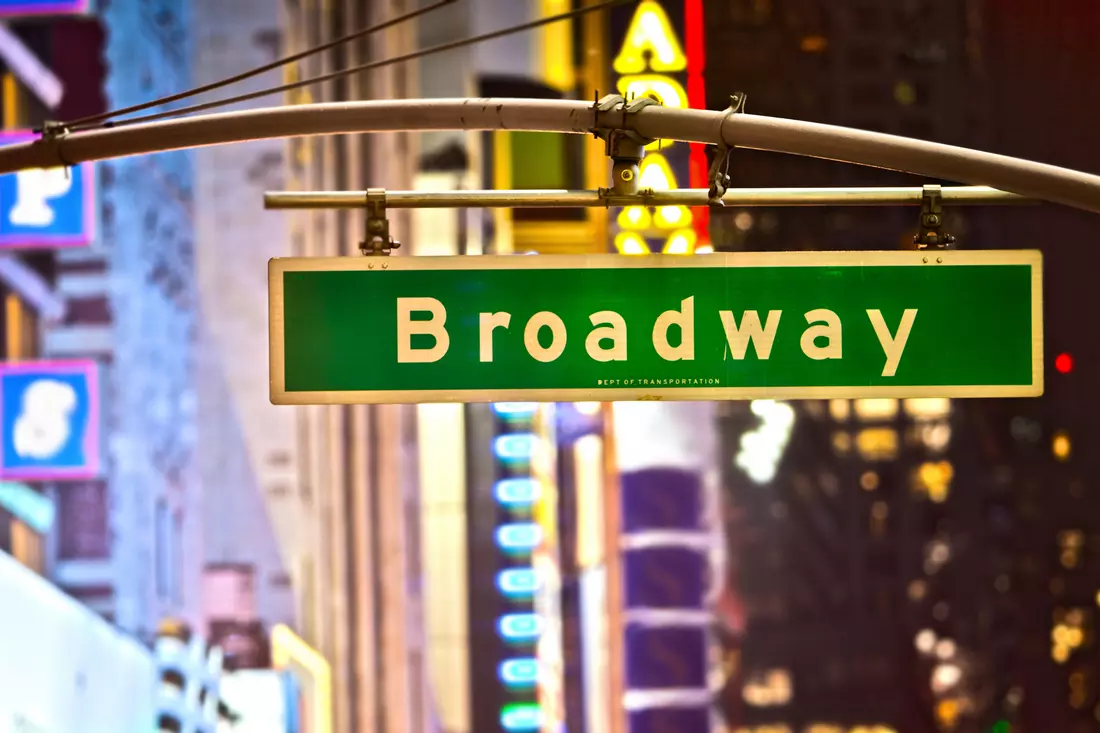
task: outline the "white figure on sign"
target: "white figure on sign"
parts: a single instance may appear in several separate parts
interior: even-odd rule
[[[13,431],[13,446],[18,456],[39,460],[49,459],[61,451],[70,437],[72,415],[77,405],[77,395],[72,386],[55,380],[42,379],[34,382],[24,391],[21,414],[15,420]]]
[[[55,212],[48,202],[67,194],[73,185],[72,174],[65,168],[27,170],[17,173],[16,192],[16,201],[9,214],[9,220],[12,225],[30,227],[48,227],[54,222]]]

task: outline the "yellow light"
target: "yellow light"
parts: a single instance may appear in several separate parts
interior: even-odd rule
[[[650,228],[651,224],[651,217],[647,208],[643,206],[630,206],[624,208],[620,213],[617,220],[620,228],[630,230],[645,230]]]
[[[1052,443],[1052,448],[1054,456],[1060,461],[1065,461],[1069,458],[1072,448],[1070,439],[1067,433],[1063,432],[1059,432],[1055,434]]]
[[[661,228],[670,229],[689,226],[692,218],[690,213],[686,207],[680,206],[662,206],[657,208],[655,219],[656,224]]]
[[[801,41],[800,47],[803,52],[812,53],[819,53],[825,50],[829,44],[825,37],[818,35],[805,36]]]
[[[913,398],[904,400],[904,411],[917,420],[929,420],[942,418],[950,414],[951,402],[949,398]]]
[[[687,108],[686,92],[681,84],[670,77],[658,75],[634,75],[621,77],[617,82],[619,93],[626,99],[650,97],[659,102],[662,106],[678,109]]]
[[[918,486],[934,503],[941,503],[947,499],[953,475],[953,465],[946,460],[934,463],[925,463],[921,465],[917,473]]]
[[[950,728],[955,728],[959,714],[959,706],[956,700],[948,699],[940,702],[936,707],[936,717],[943,726]]]
[[[588,416],[594,416],[599,414],[603,403],[597,402],[576,402],[574,405],[574,409],[580,414]]]
[[[635,232],[626,231],[618,233],[615,238],[614,243],[617,250],[620,254],[629,255],[643,255],[650,254],[650,250],[641,236]]]
[[[898,450],[898,435],[896,430],[885,428],[871,428],[862,430],[857,434],[856,441],[857,448],[864,460],[890,460],[896,457]]]
[[[854,401],[855,414],[862,420],[883,420],[893,418],[898,413],[898,401],[895,399],[860,399]]]
[[[673,233],[668,239],[662,251],[664,254],[677,255],[688,255],[693,253],[696,239],[696,235],[693,230],[687,229]]]
[[[639,168],[639,187],[651,189],[655,191],[667,191],[676,187],[676,179],[666,158],[659,154],[653,154],[645,157],[642,161]]]
[[[830,400],[829,407],[830,414],[835,421],[845,421],[849,418],[851,410],[849,401],[842,399],[835,399]]]
[[[1052,648],[1051,654],[1053,661],[1060,664],[1064,663],[1068,660],[1070,651],[1069,648],[1063,645],[1057,645]]]
[[[653,0],[643,0],[638,6],[630,24],[620,51],[613,63],[614,71],[621,75],[642,73],[647,70],[646,52],[650,52],[649,69],[659,72],[680,72],[686,68],[686,56],[663,7]]]
[[[706,254],[713,254],[715,250],[712,244],[698,245],[695,250],[695,254],[699,255]]]

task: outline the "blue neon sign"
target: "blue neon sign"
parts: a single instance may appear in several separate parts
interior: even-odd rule
[[[501,435],[494,439],[493,450],[498,459],[506,462],[529,461],[534,455],[537,437],[529,433],[518,433]]]
[[[506,419],[528,419],[533,417],[537,413],[538,407],[538,403],[528,402],[502,402],[500,403],[493,403],[492,408],[495,414]]]
[[[497,586],[501,593],[513,601],[531,597],[538,589],[540,584],[537,572],[530,568],[514,568],[501,571],[497,576]]]
[[[500,717],[501,726],[510,733],[519,733],[523,731],[538,731],[542,726],[543,717],[541,707],[537,704],[513,704],[503,707]]]
[[[0,248],[54,248],[87,246],[95,236],[95,170],[90,162],[68,168],[34,169],[0,176]],[[0,146],[33,140],[36,136],[25,132],[0,132]],[[4,7],[0,4],[0,16]]]
[[[530,552],[537,548],[542,541],[542,528],[536,523],[525,522],[521,523],[504,524],[498,527],[496,533],[496,539],[498,547],[507,552]]]
[[[100,424],[98,370],[95,362],[88,360],[67,362],[28,362],[0,364],[0,477],[42,481],[96,478],[100,469]]]
[[[531,505],[539,499],[541,492],[541,487],[539,481],[533,478],[509,478],[497,482],[494,487],[494,496],[499,504],[510,507],[525,506]]]
[[[525,643],[537,640],[543,632],[544,624],[542,617],[535,613],[516,613],[502,616],[498,620],[498,630],[501,636],[506,640],[513,643]]]
[[[498,676],[501,682],[510,687],[532,687],[537,683],[539,674],[539,666],[537,660],[533,658],[519,658],[506,660],[499,665]]]

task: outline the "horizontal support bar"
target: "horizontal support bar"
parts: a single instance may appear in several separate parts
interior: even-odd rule
[[[573,207],[582,208],[638,205],[649,206],[707,206],[709,192],[705,189],[679,189],[632,196],[618,196],[595,191],[543,190],[390,191],[386,191],[386,207],[391,208],[526,208]],[[883,188],[741,188],[728,190],[722,199],[726,207],[802,206],[869,206],[920,205],[924,190],[919,187],[887,187]],[[366,191],[301,192],[297,191],[269,191],[263,196],[266,209],[357,209],[366,207]],[[1010,205],[1036,203],[1034,199],[983,186],[954,186],[940,189],[943,203],[955,205]]]

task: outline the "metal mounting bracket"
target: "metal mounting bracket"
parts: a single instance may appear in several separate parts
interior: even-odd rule
[[[729,167],[731,155],[733,148],[724,143],[724,137],[720,136],[721,142],[714,148],[715,152],[708,174],[710,185],[708,193],[708,204],[712,206],[724,206],[723,197],[728,190],[731,182]],[[720,133],[727,117],[744,112],[746,96],[743,92],[736,92],[730,96],[730,104],[720,126]]]
[[[373,188],[366,191],[366,232],[364,241],[360,243],[360,249],[364,256],[387,256],[391,254],[391,250],[400,248],[401,244],[392,238],[386,213],[386,189]]]
[[[594,102],[594,127],[591,131],[596,138],[604,140],[606,155],[611,158],[613,164],[611,192],[617,195],[632,195],[638,192],[640,163],[645,154],[645,147],[656,140],[652,138],[646,138],[633,129],[603,128],[599,126],[599,114],[621,109],[624,114],[624,126],[633,114],[648,106],[660,104],[650,97],[641,97],[628,101],[619,95],[607,95]]]
[[[914,237],[914,242],[919,249],[935,249],[940,250],[949,248],[955,241],[955,237],[943,231],[943,205],[942,190],[940,185],[928,184],[923,187],[918,233]]]

